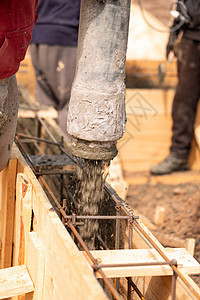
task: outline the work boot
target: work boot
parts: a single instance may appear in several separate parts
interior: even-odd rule
[[[167,158],[158,164],[152,166],[151,171],[150,169],[151,174],[156,175],[162,175],[169,174],[176,171],[184,171],[189,169],[187,161],[187,159],[182,159],[177,157],[172,154],[170,154]]]

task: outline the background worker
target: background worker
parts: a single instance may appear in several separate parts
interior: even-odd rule
[[[17,72],[20,62],[24,59],[26,51],[31,39],[32,30],[36,19],[36,12],[37,0],[28,0],[24,1],[12,0],[1,0],[0,3],[0,171],[5,167],[9,159],[15,133],[17,120],[18,106],[18,95],[16,79],[14,74]]]
[[[194,123],[197,110],[197,106],[200,96],[200,0],[188,0],[179,2],[177,9],[180,14],[173,24],[177,24],[180,20],[180,18],[185,20],[184,24],[181,29],[182,37],[177,53],[178,61],[178,83],[173,103],[172,112],[173,125],[172,130],[172,138],[169,156],[159,164],[152,166],[151,173],[155,175],[162,175],[171,173],[175,171],[183,171],[188,169],[188,159],[191,147],[191,143],[194,131]],[[174,51],[174,45],[180,31],[171,32],[167,46],[167,58],[171,51]]]
[[[37,12],[39,17],[37,22],[34,28],[32,38],[30,50],[36,78],[36,91],[35,89],[36,98],[41,104],[50,105],[54,107],[58,112],[58,124],[66,134],[67,114],[71,88],[75,73],[77,48],[80,5],[80,0],[39,0],[38,8]]]

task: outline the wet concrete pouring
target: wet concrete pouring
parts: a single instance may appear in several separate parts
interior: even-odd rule
[[[104,186],[106,178],[106,172],[109,162],[98,160],[93,160],[81,159],[81,166],[78,166],[77,171],[77,186],[76,190],[77,192],[75,197],[77,202],[77,209],[80,215],[87,215],[96,216],[100,214],[101,203],[103,202],[105,196],[104,193]],[[99,229],[99,225],[98,220],[85,220],[82,226],[80,226],[79,231],[82,237],[86,242],[90,249],[95,249],[95,238],[97,234]]]

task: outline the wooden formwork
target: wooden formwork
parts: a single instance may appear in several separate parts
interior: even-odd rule
[[[66,229],[55,212],[36,178],[22,157],[18,149],[14,147],[8,166],[0,174],[0,222],[1,246],[0,299],[25,294],[25,299],[95,299],[108,299],[94,275],[93,270],[84,254],[77,248]],[[127,273],[127,268],[107,269],[107,277],[122,277],[131,276],[146,299],[171,299],[171,292],[172,272],[169,266],[165,268],[157,266],[151,269],[129,269]],[[133,250],[92,251],[94,257],[102,260],[103,263],[108,262],[109,257],[116,263],[133,262],[134,254],[140,262],[157,255],[151,252],[148,245],[135,228],[133,229]],[[165,249],[153,236],[141,222],[137,221],[144,231],[168,256],[171,251],[171,255],[181,264],[180,269],[186,279],[196,292],[196,299],[200,299],[200,291],[187,274],[199,272],[200,268],[198,263],[186,252],[176,249]],[[176,299],[190,299],[189,295],[178,281]]]
[[[1,268],[9,268],[4,270],[8,274],[8,280],[3,282],[5,275],[0,273],[0,299],[21,294],[26,293],[27,299],[89,299],[106,299],[106,296],[101,287],[76,246],[52,207],[36,178],[24,161],[18,150],[14,148],[10,162],[3,172],[0,173],[0,192],[1,214],[0,224],[1,232]],[[19,269],[17,276],[14,276],[15,271],[14,266],[23,265],[23,270],[26,274],[22,277],[22,273]],[[30,286],[30,277],[32,281],[32,289]]]
[[[1,249],[0,262],[1,266],[0,275],[0,299],[9,298],[46,300],[57,299],[107,299],[107,295],[95,277],[100,277],[98,272],[95,276],[91,262],[85,254],[78,249],[71,237],[52,206],[39,182],[15,145],[9,163],[0,174],[0,241]],[[176,299],[200,299],[200,290],[188,275],[200,273],[200,265],[188,252],[182,249],[172,249],[163,247],[141,221],[137,220],[133,225],[132,239],[127,242],[130,232],[125,233],[124,250],[91,251],[93,257],[103,264],[108,264],[156,262],[162,259],[145,238],[144,234],[170,259],[176,259],[178,263],[178,268],[189,287],[189,292],[194,291],[193,298],[189,295],[185,286],[179,278],[176,289]],[[130,276],[137,287],[147,300],[171,299],[171,290],[173,274],[170,265],[160,266],[150,267],[112,267],[105,269],[106,276],[110,278],[123,278]],[[54,110],[37,112],[45,121],[54,137],[58,140],[64,135],[54,120],[56,115]],[[19,118],[31,118],[35,121],[35,114],[34,110],[19,111]],[[139,299],[135,292],[132,299]],[[67,141],[64,136],[64,143],[67,148]]]

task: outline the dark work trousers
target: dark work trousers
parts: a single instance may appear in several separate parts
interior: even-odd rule
[[[36,97],[39,103],[52,106],[58,111],[58,124],[66,134],[67,116],[70,96],[71,88],[75,73],[76,62],[77,48],[68,46],[47,45],[39,44],[31,44],[30,48],[31,56],[35,72],[36,80],[36,87],[35,91]]]
[[[183,37],[180,44],[178,51],[178,83],[174,99],[172,111],[173,124],[172,131],[173,132],[172,139],[172,144],[170,150],[175,156],[180,158],[187,159],[189,155],[194,131],[194,123],[197,109],[197,105],[199,100],[200,94],[200,42],[188,39]]]

